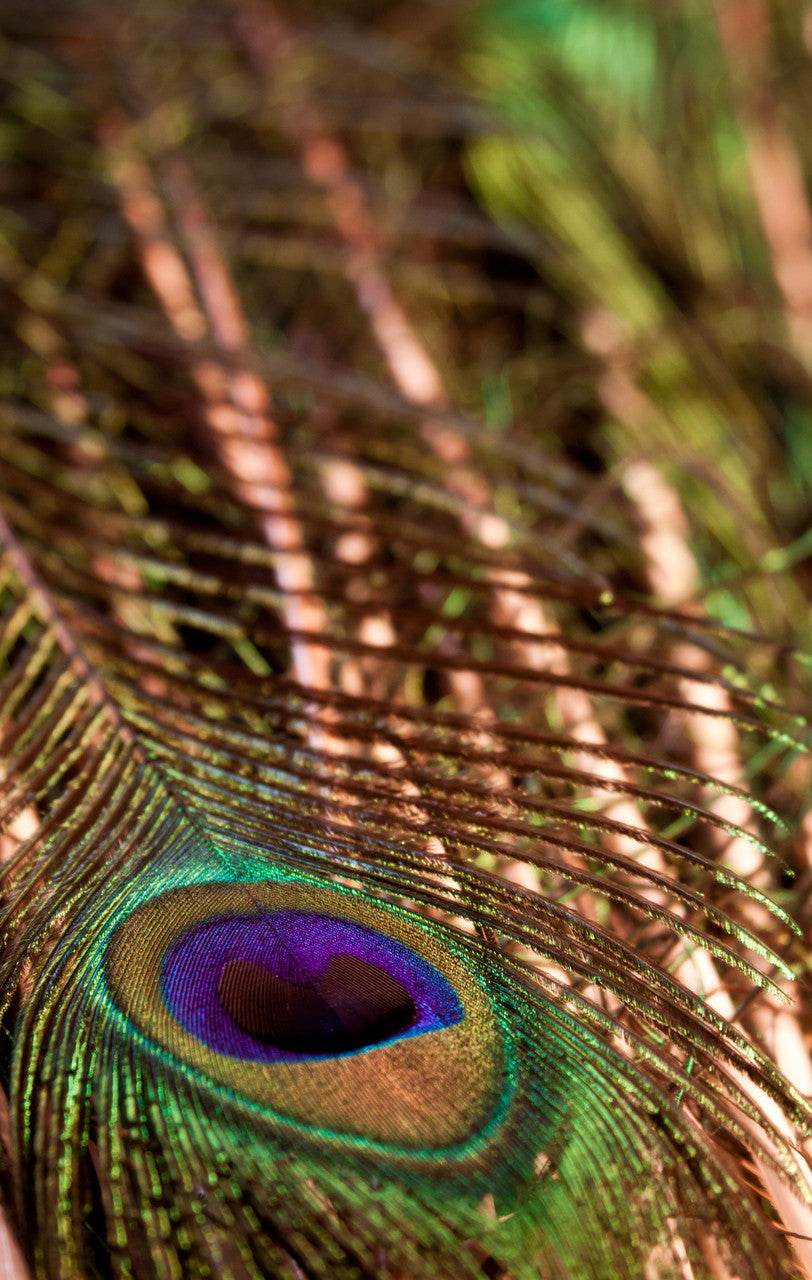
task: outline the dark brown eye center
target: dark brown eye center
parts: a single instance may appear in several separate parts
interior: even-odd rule
[[[346,954],[334,955],[317,981],[293,982],[281,977],[255,961],[235,959],[223,966],[218,985],[218,997],[225,1012],[238,1027],[260,1042],[293,1052],[333,1055],[370,1046],[405,1032],[417,1017],[416,1005],[407,990],[391,975],[360,958]]]

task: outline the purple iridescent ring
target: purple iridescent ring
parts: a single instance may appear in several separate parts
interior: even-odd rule
[[[363,924],[321,913],[284,909],[256,915],[222,914],[187,929],[170,948],[161,971],[161,986],[167,1007],[184,1029],[217,1053],[260,1062],[295,1061],[338,1056],[454,1025],[464,1017],[463,1007],[451,984],[431,965],[405,945]]]

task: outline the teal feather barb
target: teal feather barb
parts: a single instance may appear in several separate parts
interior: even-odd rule
[[[596,441],[605,371],[575,336],[579,314],[558,272],[563,259],[538,230],[504,229],[473,200],[464,170],[486,189],[488,146],[520,144],[444,69],[426,51],[452,42],[451,25],[411,40],[396,5],[356,24],[336,13],[307,25],[254,0],[105,7],[80,3],[5,10],[3,147],[11,174],[0,261],[3,337],[0,454],[0,786],[3,1205],[23,1276],[331,1280],[752,1278],[797,1276],[812,1184],[799,1144],[810,1123],[810,1103],[761,1047],[742,1010],[790,991],[799,943],[768,855],[798,738],[786,649],[652,590],[640,477],[675,494],[648,458],[622,480],[584,470],[585,438]],[[743,772],[709,775],[702,728],[724,726]]]

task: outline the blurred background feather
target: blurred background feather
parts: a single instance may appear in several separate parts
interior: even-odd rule
[[[812,458],[812,212],[808,203],[811,11],[766,0],[577,0],[285,5],[259,0],[145,0],[133,5],[2,3],[0,474],[0,1184],[4,1270],[12,1277],[274,1277],[707,1280],[812,1276],[810,913],[812,825],[805,819]]]

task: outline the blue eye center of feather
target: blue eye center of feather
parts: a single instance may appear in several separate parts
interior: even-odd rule
[[[322,975],[311,982],[302,970],[299,982],[291,981],[253,962],[238,959],[228,962],[222,971],[218,985],[218,994],[222,1007],[235,1024],[257,1040],[282,1050],[319,1055],[357,1050],[399,1035],[413,1024],[417,1011],[412,997],[401,984],[384,971],[356,957],[340,953],[332,957]]]
[[[161,977],[164,1000],[177,1021],[211,1049],[230,1056],[259,1061],[295,1060],[336,1056],[453,1025],[463,1017],[463,1007],[447,979],[404,944],[357,922],[312,912],[284,910],[248,916],[219,916],[194,926],[179,937],[166,956]]]

